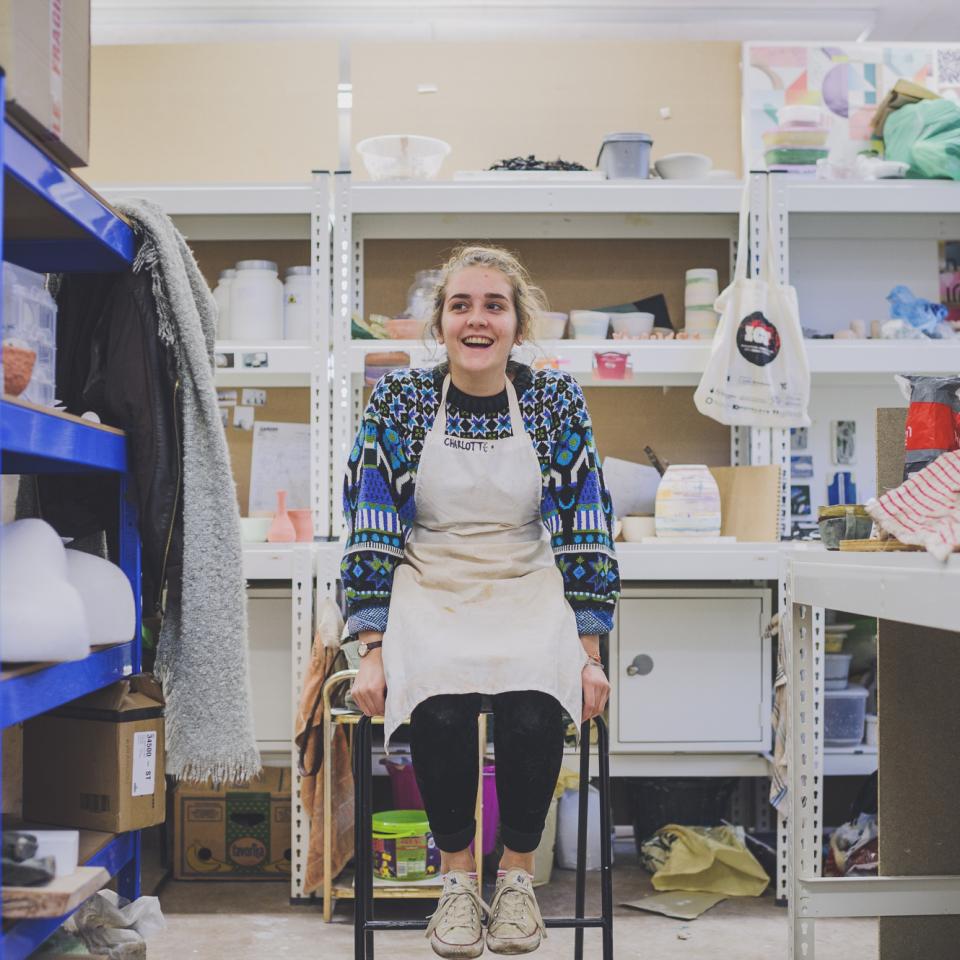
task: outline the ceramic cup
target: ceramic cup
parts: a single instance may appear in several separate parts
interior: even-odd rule
[[[289,509],[288,513],[296,534],[296,540],[299,542],[312,542],[314,537],[313,519],[312,510],[306,509]]]

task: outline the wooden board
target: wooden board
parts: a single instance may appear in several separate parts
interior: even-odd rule
[[[45,886],[33,887],[20,887],[6,886],[2,888],[2,917],[9,919],[22,919],[48,917],[59,917],[70,912],[104,886],[110,879],[108,871],[101,867],[78,867],[73,874],[55,879]]]
[[[265,259],[278,263],[279,279],[284,280],[287,267],[310,265],[310,242],[307,237],[302,240],[269,239],[261,240],[191,240],[190,244],[200,269],[211,289],[217,285],[221,271],[235,266],[237,261],[249,259]]]
[[[503,239],[473,238],[500,245],[518,254],[536,284],[544,290],[552,310],[565,312],[618,305],[661,293],[665,296],[674,329],[684,328],[685,271],[693,267],[718,269],[720,290],[727,286],[731,246],[726,239],[655,239],[641,238],[595,239]],[[364,312],[368,317],[371,313],[394,316],[405,308],[407,292],[416,271],[442,266],[457,243],[447,239],[425,240],[365,240],[363,251]]]
[[[89,428],[99,430],[103,432],[124,436],[124,431],[118,428],[96,423],[55,408],[30,403],[17,397],[4,394],[3,401],[50,416],[84,425]]]
[[[896,540],[867,540],[840,540],[839,548],[841,552],[914,552],[923,551],[922,547],[902,543]]]
[[[711,467],[711,472],[717,482],[721,498],[722,536],[734,536],[738,542],[777,542],[780,538],[780,466]]]

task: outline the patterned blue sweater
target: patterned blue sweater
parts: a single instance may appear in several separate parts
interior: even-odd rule
[[[386,629],[394,570],[403,557],[404,543],[414,519],[414,488],[423,442],[436,416],[446,368],[401,369],[387,374],[375,385],[350,457],[345,478],[343,504],[348,533],[341,565],[350,632]],[[550,370],[537,371],[512,361],[508,366],[517,393],[524,426],[538,455],[542,477],[541,517],[550,537],[557,565],[581,635],[609,632],[620,587],[619,574],[611,537],[612,507],[603,479],[589,416],[580,386],[570,375]],[[493,397],[472,397],[450,384],[447,396],[447,435],[475,439],[496,439],[511,435],[507,390]]]

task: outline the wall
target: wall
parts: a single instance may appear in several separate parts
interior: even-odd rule
[[[336,161],[336,89],[339,53],[335,41],[113,46],[94,46],[91,69],[91,164],[81,175],[92,184],[207,182],[287,182],[308,180],[311,169],[328,167]]]
[[[561,157],[593,166],[603,134],[620,130],[643,130],[654,135],[654,155],[685,150],[708,152],[718,168],[740,170],[740,44],[734,43],[563,42],[531,43],[355,43],[350,50],[354,92],[351,142],[379,133],[410,132],[439,136],[454,147],[440,175],[448,179],[458,169],[483,169],[502,157],[533,153],[542,158]],[[338,165],[336,98],[338,51],[336,41],[277,41],[258,43],[114,46],[95,46],[92,61],[91,163],[83,178],[94,184],[201,182],[283,182],[307,180],[310,170]],[[417,94],[416,86],[425,82],[439,85],[437,94]],[[366,176],[356,153],[353,166],[358,179]],[[660,106],[670,106],[672,119],[659,118]]]

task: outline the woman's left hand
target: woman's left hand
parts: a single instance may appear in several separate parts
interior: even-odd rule
[[[602,668],[594,663],[587,663],[582,671],[583,707],[582,723],[602,714],[607,702],[610,691],[610,684]]]

